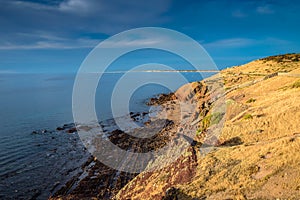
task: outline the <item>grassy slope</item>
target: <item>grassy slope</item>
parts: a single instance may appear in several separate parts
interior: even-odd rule
[[[224,79],[226,91],[226,102],[227,108],[225,124],[220,139],[221,145],[205,156],[201,155],[197,150],[197,162],[195,172],[189,181],[183,183],[177,182],[172,185],[175,189],[169,193],[169,197],[175,196],[179,199],[205,198],[210,199],[270,199],[281,198],[300,199],[300,112],[300,75],[300,54],[265,58],[245,65],[224,70],[221,73]],[[151,199],[160,199],[166,193],[166,188],[160,187],[172,179],[161,179],[169,175],[168,169],[150,177],[135,182],[134,186],[126,187],[120,192],[119,199],[137,199],[141,197]],[[263,78],[275,72],[283,72],[292,74],[280,74],[274,77]],[[162,194],[154,197],[149,191],[155,191],[155,195]],[[142,172],[137,178],[145,176]],[[151,187],[151,190],[144,190]]]

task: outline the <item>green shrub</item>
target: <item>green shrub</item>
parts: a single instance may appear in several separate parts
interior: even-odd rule
[[[221,120],[223,118],[223,114],[218,112],[215,113],[211,114],[210,114],[204,117],[202,121],[202,126],[204,130],[208,128],[211,125],[218,124]]]
[[[226,101],[226,105],[231,105],[235,103],[236,102],[232,99],[227,99]]]
[[[204,131],[210,126],[216,124],[218,124],[222,119],[224,115],[223,113],[217,112],[215,113],[213,113],[205,116],[202,120],[200,124],[200,128],[197,130],[196,135],[199,135]]]
[[[243,119],[247,120],[248,119],[252,119],[254,117],[250,114],[245,114],[243,117]]]
[[[198,136],[202,134],[203,130],[201,127],[200,130],[199,128],[196,132],[197,137]]]
[[[211,122],[212,115],[206,115],[203,119],[201,125],[203,130],[207,129],[209,126]]]
[[[217,113],[213,113],[211,119],[211,124],[210,125],[218,124],[222,119],[224,114],[219,112],[215,112]]]

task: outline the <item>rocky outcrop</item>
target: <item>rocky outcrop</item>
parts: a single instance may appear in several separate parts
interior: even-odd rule
[[[168,153],[156,158],[158,163],[169,159],[169,164],[157,169],[145,171],[139,174],[128,174],[112,170],[97,161],[93,161],[94,164],[89,172],[87,177],[72,185],[69,191],[55,195],[67,199],[88,198],[109,199],[162,199],[166,200],[213,199],[273,199],[278,198],[289,199],[299,199],[299,178],[300,174],[299,165],[300,159],[298,151],[300,147],[299,126],[300,111],[298,76],[277,76],[278,72],[283,71],[293,74],[299,74],[300,70],[297,53],[285,56],[272,57],[255,61],[245,65],[224,70],[220,74],[199,82],[191,83],[181,87],[176,92],[151,99],[148,104],[161,107],[156,120],[148,121],[142,128],[133,130],[133,134],[145,134],[152,131],[158,133],[149,138],[138,138],[116,129],[108,133],[108,138],[116,145],[123,149],[141,153],[160,149],[170,143],[177,148],[181,155],[172,159]],[[163,119],[168,123],[158,131],[154,129],[159,125]],[[189,141],[190,145],[186,149],[181,145],[185,141]]]
[[[197,129],[195,125],[190,125],[194,120],[198,118],[200,113],[205,116],[208,112],[209,108],[206,97],[207,93],[207,87],[200,82],[185,85],[176,92],[166,95],[161,95],[156,99],[151,99],[149,105],[156,105],[162,108],[157,117],[151,119],[141,127],[131,130],[130,134],[120,130],[116,129],[106,132],[107,137],[112,143],[125,150],[129,150],[133,152],[144,153],[157,150],[162,148],[171,142],[178,149],[183,148],[182,155],[175,159],[166,155],[162,159],[169,159],[171,164],[161,169],[144,173],[137,177],[137,173],[130,173],[120,172],[109,167],[96,160],[89,160],[83,167],[84,173],[80,174],[72,180],[63,188],[56,192],[52,199],[85,199],[95,198],[102,199],[119,198],[123,199],[130,198],[130,189],[132,186],[137,187],[144,184],[151,177],[156,177],[168,183],[158,190],[151,188],[148,192],[150,193],[155,192],[154,199],[158,199],[162,198],[165,190],[177,184],[189,182],[195,173],[197,158],[195,154],[196,150],[196,146],[198,142],[184,133],[189,130],[193,137]],[[193,104],[194,108],[193,110],[186,109],[182,114],[181,107],[182,102],[188,102],[187,105]],[[181,139],[188,141],[192,146],[185,148],[180,146]],[[63,126],[58,130],[69,132],[73,130],[73,127],[67,127]],[[139,120],[138,114],[131,113],[131,118],[135,121]],[[132,135],[144,135],[153,135],[147,138],[139,137],[135,137]],[[118,197],[115,195],[119,192]]]
[[[182,156],[175,161],[170,165],[162,169],[150,172],[146,172],[141,174],[135,178],[129,183],[120,191],[116,197],[116,199],[123,199],[121,200],[130,199],[149,199],[158,200],[163,198],[167,189],[174,186],[178,184],[184,184],[190,182],[195,175],[196,171],[197,162],[197,158],[194,147],[189,147]]]
[[[166,116],[186,116],[181,112],[176,112],[176,109],[185,109],[181,107],[187,103],[187,105],[193,105],[193,112],[191,112],[183,120],[182,118],[178,120],[174,119],[175,123],[178,127],[178,131],[182,133],[185,139],[191,141],[189,147],[182,150],[179,157],[175,159],[168,165],[161,169],[149,172],[144,172],[140,174],[131,181],[123,188],[119,192],[116,197],[116,199],[152,199],[156,200],[165,199],[179,199],[173,195],[179,192],[175,189],[176,185],[184,185],[190,183],[196,175],[198,159],[198,150],[202,143],[206,143],[208,145],[213,145],[216,143],[212,138],[215,131],[207,129],[211,124],[212,108],[213,103],[211,98],[215,98],[214,101],[218,101],[219,97],[216,98],[218,92],[211,83],[195,82],[183,86],[173,93],[168,96],[162,96],[156,100],[152,100],[152,103],[163,102],[161,105]],[[219,121],[214,125],[217,125],[221,120],[224,114],[221,114]],[[206,119],[206,124],[198,123],[204,119]],[[197,135],[196,132],[201,129],[201,133]],[[182,198],[186,198],[188,197],[183,195]],[[178,147],[180,149],[180,143]]]

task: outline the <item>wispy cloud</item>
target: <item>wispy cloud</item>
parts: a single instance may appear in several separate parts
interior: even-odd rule
[[[63,0],[56,4],[47,4],[36,2],[32,2],[20,0],[13,0],[6,2],[2,2],[7,5],[7,8],[17,10],[23,12],[30,13],[30,11],[38,12],[42,11],[46,11],[49,13],[39,13],[46,15],[59,15],[64,14],[59,17],[64,17],[64,19],[68,19],[68,15],[74,19],[72,20],[76,20],[76,18],[86,17],[86,18],[95,17],[103,23],[106,23],[106,19],[110,22],[124,22],[131,23],[128,25],[133,25],[142,20],[154,21],[159,20],[164,18],[161,14],[167,12],[171,4],[171,0],[159,1],[161,0],[152,0],[151,2],[147,1],[133,0],[129,1],[117,0],[105,1],[107,0]],[[97,24],[94,18],[93,23]],[[39,19],[31,19],[35,21]],[[61,21],[56,22],[61,24]],[[27,9],[25,10],[19,10],[20,9]],[[46,20],[45,23],[49,23]]]
[[[215,41],[208,43],[206,43],[202,44],[206,47],[213,48],[234,48],[246,46],[252,45],[257,42],[256,41],[256,40],[245,38],[231,38],[229,39],[224,39]]]
[[[64,1],[63,1],[59,4],[58,9],[59,11],[69,13],[75,13],[81,15],[87,15],[91,14],[97,10],[102,10],[103,6],[99,5],[101,1],[91,0],[66,0]]]
[[[88,48],[92,48],[96,46],[100,41],[99,40],[89,39],[78,39],[74,40],[68,39],[64,39],[66,40],[53,41],[47,40],[35,41],[27,44],[9,43],[0,44],[0,50],[26,50],[45,49],[69,49]]]
[[[0,74],[4,74],[13,73],[18,73],[16,71],[10,70],[0,70]],[[1,81],[1,80],[0,79],[0,81]]]
[[[208,43],[203,43],[203,46],[209,48],[223,48],[221,49],[228,48],[237,48],[253,46],[260,45],[287,45],[291,43],[289,41],[276,38],[255,39],[250,38],[231,38],[227,39],[219,40]]]
[[[240,10],[236,10],[232,12],[232,16],[238,18],[243,18],[248,16],[249,15],[244,12]]]
[[[173,45],[179,44],[183,46],[185,41],[181,41],[181,39],[174,41],[174,38],[157,33],[158,32],[152,33],[147,31],[143,29],[136,29],[136,31],[117,37],[113,37],[106,41],[104,41],[107,37],[100,39],[94,39],[90,37],[83,37],[75,39],[49,33],[42,31],[38,31],[31,33],[16,33],[14,37],[17,38],[13,42],[0,39],[0,50],[23,50],[46,49],[68,49],[89,48],[93,48],[97,46],[100,42],[104,42],[101,47],[106,48],[113,48],[132,47],[143,48],[147,46],[151,46],[156,45],[163,43]]]
[[[22,32],[16,33],[16,35],[24,38],[28,38],[38,40],[43,39],[43,40],[60,41],[65,41],[66,39],[66,38],[59,36],[49,32],[41,31],[33,31],[35,32],[28,33]]]
[[[17,49],[47,49],[90,48],[98,44],[99,40],[96,35],[112,35],[122,31],[141,26],[151,26],[166,19],[162,14],[168,11],[171,1],[169,0],[164,1],[156,0],[150,1],[130,0],[132,1],[114,0],[109,1],[103,0],[68,0],[54,1],[57,3],[48,3],[45,1],[36,1],[14,0],[8,1],[0,0],[1,6],[0,13],[6,16],[4,21],[0,16],[1,27],[5,27],[5,31],[0,31],[0,49],[4,50]],[[92,34],[92,36],[82,37],[81,33]],[[128,41],[128,46],[133,42]]]
[[[103,44],[106,44],[101,47],[108,48],[114,48],[131,47],[136,47],[152,45],[161,43],[162,42],[166,42],[158,38],[152,39],[135,39],[124,38],[123,40],[115,41],[110,41]]]
[[[101,2],[101,0],[64,0],[59,2],[61,3],[53,4],[47,4],[36,2],[25,1],[19,0],[12,0],[8,3],[16,7],[20,7],[35,10],[51,11],[55,11],[67,13],[72,13],[81,14],[90,11],[90,12],[96,9],[99,9],[99,2]]]
[[[270,5],[262,5],[264,6],[260,6],[256,8],[256,12],[260,14],[273,14],[275,12],[271,7]]]
[[[46,49],[68,49],[89,48],[93,48],[95,47],[104,40],[91,39],[83,38],[75,39],[71,39],[60,37],[53,35],[44,33],[40,35],[41,34],[34,34],[20,33],[17,35],[20,35],[32,38],[37,38],[31,40],[34,42],[29,42],[25,44],[23,43],[7,43],[9,42],[0,43],[0,50],[23,50]],[[126,37],[115,39],[111,39],[102,44],[102,48],[112,48],[133,47],[137,47],[158,44],[164,42],[170,42],[168,38],[160,37],[154,37],[150,35],[135,35],[135,37]]]

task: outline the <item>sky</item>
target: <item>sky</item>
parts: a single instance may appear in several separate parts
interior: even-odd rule
[[[300,18],[300,2],[296,0],[275,0],[271,1],[263,0],[172,0],[153,0],[149,1],[137,0],[0,0],[0,73],[12,73],[16,72],[35,73],[49,73],[76,72],[87,55],[97,44],[113,35],[129,29],[143,27],[162,27],[178,31],[187,35],[195,40],[204,47],[220,69],[249,62],[249,61],[271,55],[300,52],[300,28],[299,24]],[[134,55],[129,58],[134,60]]]

